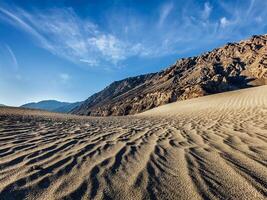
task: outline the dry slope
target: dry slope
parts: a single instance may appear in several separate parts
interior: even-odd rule
[[[185,199],[189,200],[198,199],[267,199],[267,86],[254,88],[205,97],[166,105],[135,116],[99,118],[83,117],[46,113],[36,111],[18,110],[10,108],[0,108],[0,199],[119,199]]]
[[[238,43],[229,43],[222,47],[196,57],[192,57],[178,60],[175,64],[168,68],[157,73],[128,78],[120,81],[115,82],[100,92],[90,97],[79,107],[73,110],[74,114],[97,116],[120,115],[125,115],[138,113],[158,106],[179,100],[184,100],[211,94],[243,88],[253,85],[265,85],[267,82],[267,35],[255,36],[247,40],[242,41]]]

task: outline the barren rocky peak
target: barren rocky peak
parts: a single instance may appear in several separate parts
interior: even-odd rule
[[[135,114],[164,104],[180,100],[183,100],[226,91],[267,84],[267,35],[256,35],[247,40],[240,41],[239,43],[229,43],[222,47],[203,54],[199,56],[180,59],[173,65],[162,71],[155,73],[128,78],[123,80],[114,82],[103,90],[91,96],[80,106],[71,112],[75,114],[98,116],[121,115]]]

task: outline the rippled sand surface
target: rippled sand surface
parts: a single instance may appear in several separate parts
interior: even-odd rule
[[[10,108],[0,108],[0,199],[169,199],[263,199],[267,199],[267,86],[226,93],[165,105],[138,115],[129,117],[117,117],[99,118],[71,116],[31,110]]]

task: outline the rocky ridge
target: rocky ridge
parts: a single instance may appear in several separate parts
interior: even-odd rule
[[[114,82],[103,90],[89,97],[84,103],[72,111],[73,114],[97,116],[122,115],[134,114],[165,104],[177,101],[228,91],[267,84],[267,35],[254,35],[250,39],[241,41],[237,43],[229,43],[224,46],[198,56],[180,59],[173,65],[168,68],[157,73],[153,73],[129,78]]]

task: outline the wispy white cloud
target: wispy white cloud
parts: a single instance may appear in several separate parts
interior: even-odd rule
[[[230,25],[230,21],[225,17],[222,17],[220,20],[220,25],[223,29],[224,28],[229,25]]]
[[[124,60],[126,57],[126,52],[127,44],[124,43],[114,36],[109,34],[108,35],[102,34],[103,35],[98,35],[94,37],[89,38],[88,41],[91,47],[107,58],[105,59],[112,61],[116,63],[116,62],[120,60]],[[129,52],[131,52],[131,49],[129,49]]]
[[[61,73],[59,76],[60,80],[64,82],[66,82],[70,79],[70,75],[66,73]]]
[[[164,22],[174,7],[174,5],[171,1],[170,3],[167,3],[163,5],[162,6],[160,10],[160,14],[158,24],[160,26],[162,26]]]
[[[89,59],[91,60],[87,59],[80,59],[80,63],[81,62],[88,64],[88,65],[94,67],[92,66],[97,66],[98,65],[98,61],[95,59]]]
[[[205,21],[206,20],[209,18],[212,11],[212,7],[209,2],[205,2],[204,4],[204,8],[202,12],[202,17]]]
[[[266,13],[267,5],[267,1],[257,0],[245,0],[237,4],[231,1],[218,1],[219,5],[222,9],[224,11],[224,15],[220,16],[219,23],[220,28],[218,32],[218,36],[222,38],[233,38],[240,39],[248,36],[254,34],[262,34],[266,32],[267,22],[260,20],[267,18],[267,11]]]
[[[16,27],[21,29],[33,36],[39,46],[48,50],[52,53],[77,63],[78,62],[85,63],[91,66],[95,66],[100,65],[104,62],[109,62],[116,64],[120,61],[124,60],[130,56],[135,55],[139,53],[136,45],[129,42],[122,41],[114,35],[109,33],[101,32],[95,24],[87,20],[83,20],[77,16],[71,8],[65,9],[54,9],[50,10],[45,13],[37,12],[30,13],[18,8],[14,9],[12,12],[3,8],[0,8],[0,12],[6,16],[9,23]]]
[[[189,0],[184,5],[180,6],[173,1],[159,5],[156,9],[151,11],[151,15],[123,14],[125,12],[118,12],[108,13],[105,24],[108,27],[94,23],[87,18],[83,18],[77,15],[72,8],[57,8],[46,10],[35,10],[28,11],[18,8],[0,8],[0,20],[2,19],[32,36],[37,45],[47,50],[53,54],[81,65],[87,65],[93,67],[118,67],[125,66],[127,59],[136,56],[150,58],[183,53],[214,43],[213,41],[239,39],[255,33],[264,31],[267,26],[267,22],[262,19],[267,19],[267,1],[257,0],[244,0],[242,4],[235,5],[232,1],[206,1],[202,4],[196,4],[194,0]]]
[[[12,62],[14,66],[15,70],[18,70],[18,64],[17,59],[13,51],[8,44],[7,46],[6,44],[6,48],[8,52],[10,55]]]
[[[28,24],[22,19],[17,15],[11,12],[6,9],[0,7],[0,13],[4,14],[7,18],[3,18],[8,22],[17,27],[20,28],[34,36],[37,40],[43,44],[41,45],[46,47],[44,48],[50,49],[51,47],[47,42],[45,38],[36,30],[31,26]]]
[[[250,0],[249,6],[246,12],[248,16],[250,14],[253,9],[253,8],[255,4],[256,0]]]
[[[2,81],[8,80],[9,79],[15,82],[20,82],[24,80],[24,78],[19,67],[19,63],[16,54],[16,50],[15,52],[14,48],[12,44],[12,48],[9,44],[5,43],[2,44],[0,40],[0,65],[1,77]],[[7,74],[5,73],[8,72]]]

